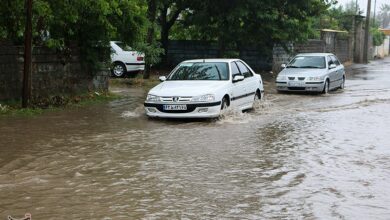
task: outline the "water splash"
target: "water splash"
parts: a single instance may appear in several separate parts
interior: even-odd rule
[[[144,108],[143,106],[139,106],[132,111],[126,111],[121,114],[121,117],[124,118],[133,118],[140,117],[144,115]]]

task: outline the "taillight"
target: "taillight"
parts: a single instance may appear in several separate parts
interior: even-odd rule
[[[145,59],[142,57],[138,56],[137,59],[137,61],[143,61]]]

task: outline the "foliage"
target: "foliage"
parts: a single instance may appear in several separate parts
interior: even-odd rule
[[[110,85],[114,85],[120,87],[122,86],[143,87],[146,89],[150,89],[160,83],[161,81],[158,79],[159,73],[156,73],[152,75],[151,76],[148,80],[143,79],[141,74],[136,76],[138,77],[134,78],[130,78],[120,79],[116,78],[110,79]],[[170,72],[166,73],[163,73],[164,76]]]
[[[356,14],[360,15],[363,13],[357,7],[356,9],[355,3],[356,2],[352,1],[348,3],[347,3],[345,7],[341,6],[336,7],[332,7],[317,17],[313,17],[313,27],[318,30],[323,29],[329,29],[349,31],[353,30],[353,20]]]
[[[270,50],[274,43],[285,43],[289,41],[303,41],[307,39],[311,30],[311,18],[317,16],[325,11],[334,1],[308,0],[299,0],[295,1],[279,0],[268,0],[264,1],[252,0],[235,0],[229,1],[229,4],[222,0],[209,1],[193,0],[188,9],[183,12],[182,20],[172,29],[176,32],[171,35],[178,39],[211,40],[217,40],[223,53],[227,49],[237,49],[249,44],[255,45],[263,51]]]
[[[135,47],[138,50],[136,51],[140,51],[148,55],[149,56],[145,56],[145,63],[152,65],[154,65],[160,62],[161,56],[164,52],[164,51],[163,47],[162,49],[159,42],[158,42],[155,41],[150,44],[143,42],[136,44]]]
[[[350,29],[348,21],[344,22],[345,14],[343,8],[335,8],[327,11],[330,6],[334,4],[336,0],[229,0],[215,0],[211,1],[197,0],[34,0],[33,24],[34,30],[34,45],[42,44],[65,52],[73,45],[79,46],[85,63],[93,67],[102,60],[102,48],[107,47],[109,40],[120,40],[145,53],[147,68],[159,62],[167,47],[167,39],[208,40],[217,41],[220,49],[220,56],[236,56],[241,48],[249,45],[253,45],[265,54],[269,53],[275,43],[282,44],[289,42],[301,42],[316,34],[316,29],[325,25],[339,29]],[[24,0],[2,0],[0,11],[0,37],[10,39],[17,43],[21,43],[23,38],[24,16]],[[326,17],[321,20],[316,19],[325,13]],[[160,44],[156,42],[156,38],[161,38]],[[104,60],[110,57],[104,54]]]
[[[120,96],[115,94],[109,93],[102,93],[95,92],[91,93],[87,93],[74,96],[52,96],[44,98],[40,97],[39,99],[36,98],[32,106],[28,108],[20,108],[20,100],[12,100],[4,103],[0,103],[0,116],[32,116],[41,114],[48,111],[55,111],[61,109],[65,107],[80,107],[88,105],[103,103],[114,100],[120,98]]]
[[[389,28],[390,26],[390,4],[383,4],[382,6],[381,4],[380,11],[378,17],[378,19],[382,28]]]
[[[386,37],[386,36],[383,32],[379,31],[378,27],[371,27],[370,30],[370,32],[372,36],[373,42],[373,46],[378,46],[382,45]]]
[[[65,50],[73,45],[79,46],[82,56],[81,56],[89,68],[94,67],[103,60],[100,55],[103,48],[107,47],[110,40],[115,39],[119,39],[131,44],[141,39],[143,34],[146,20],[144,14],[146,10],[146,6],[143,0],[33,0],[33,31],[34,45],[44,45],[55,48],[61,51]],[[23,39],[24,23],[24,0],[2,0],[4,3],[0,9],[0,37],[12,40],[17,44],[21,44]],[[103,59],[109,60],[108,53]]]

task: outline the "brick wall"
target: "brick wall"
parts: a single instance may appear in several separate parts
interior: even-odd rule
[[[108,91],[108,82],[110,74],[108,68],[94,74],[84,71],[80,62],[77,50],[73,50],[72,56],[65,57],[57,54],[55,51],[41,47],[34,47],[33,52],[32,77],[32,92],[33,96],[39,96],[44,97],[58,95],[73,95],[90,91]],[[3,42],[0,45],[0,100],[19,99],[22,93],[23,59],[23,48],[14,46]]]

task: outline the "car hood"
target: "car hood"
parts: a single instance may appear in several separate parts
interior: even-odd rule
[[[327,70],[325,69],[317,69],[299,68],[284,68],[279,74],[279,76],[301,76],[306,77],[319,76],[323,75],[327,73]]]
[[[230,81],[164,81],[150,90],[149,94],[160,96],[195,96],[208,94],[212,94],[219,88],[220,88]]]

